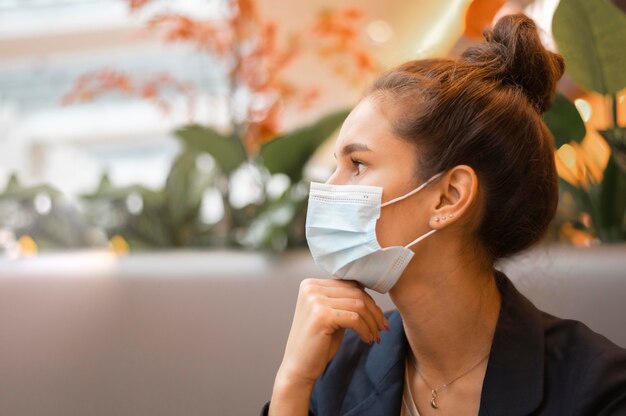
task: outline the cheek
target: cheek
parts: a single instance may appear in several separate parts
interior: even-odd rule
[[[415,218],[411,218],[407,211],[391,205],[382,209],[380,217],[376,224],[376,233],[379,244],[383,247],[398,245],[406,245],[416,237],[411,237],[417,234],[415,220]]]
[[[386,247],[392,245],[390,242],[396,240],[391,237],[393,237],[393,233],[391,229],[391,224],[389,224],[388,216],[383,212],[378,220],[376,224],[376,232],[377,240],[381,247]]]

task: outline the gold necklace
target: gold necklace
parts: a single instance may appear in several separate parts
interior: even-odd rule
[[[487,359],[490,354],[491,353],[487,353],[484,357],[470,368],[453,379],[445,383],[437,388],[433,388],[431,384],[427,381],[417,366],[415,358],[413,354],[410,353],[411,363],[418,375],[422,378],[425,383],[431,390],[431,398],[430,405],[435,409],[440,408],[436,401],[439,391],[444,389],[462,377],[468,374],[486,359]]]

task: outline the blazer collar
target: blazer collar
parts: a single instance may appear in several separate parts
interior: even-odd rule
[[[497,284],[502,296],[502,301],[482,390],[479,415],[527,415],[538,407],[542,399],[543,388],[544,337],[541,319],[541,313],[529,300],[519,293],[505,274],[496,269],[495,274]],[[365,360],[365,371],[371,390],[359,394],[358,400],[348,407],[346,415],[373,415],[384,409],[399,415],[404,383],[404,361],[408,346],[401,316],[396,309],[387,315],[392,331],[382,333],[380,344],[373,344]]]

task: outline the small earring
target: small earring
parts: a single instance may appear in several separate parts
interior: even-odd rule
[[[448,217],[448,218],[452,218],[453,216],[453,214],[449,214]]]
[[[439,222],[440,220],[440,218],[439,217],[435,217],[434,220],[435,222]]]

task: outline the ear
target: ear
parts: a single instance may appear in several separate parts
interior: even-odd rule
[[[468,214],[469,209],[478,197],[478,179],[474,169],[466,165],[457,165],[444,174],[439,181],[436,188],[439,193],[439,200],[435,208],[432,210],[429,222],[430,227],[434,229],[441,229],[456,221],[464,216]]]

